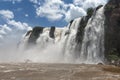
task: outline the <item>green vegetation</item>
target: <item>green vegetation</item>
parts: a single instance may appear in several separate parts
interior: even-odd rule
[[[88,16],[92,16],[94,11],[94,9],[92,8],[88,8],[87,10],[87,14]]]
[[[109,54],[108,56],[108,60],[111,61],[112,60],[116,61],[120,59],[120,56],[119,58],[118,53],[116,49],[112,49]]]
[[[110,11],[111,11],[116,7],[112,5],[109,5],[105,7],[105,10]]]
[[[110,61],[113,60],[117,61],[118,59],[119,61],[119,57],[116,55],[109,55],[108,57]]]

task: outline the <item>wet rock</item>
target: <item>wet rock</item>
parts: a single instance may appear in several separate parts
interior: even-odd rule
[[[35,27],[34,27],[28,41],[29,44],[36,44],[36,41],[40,35],[43,31],[43,27],[37,27],[39,26]]]
[[[71,20],[70,23],[69,28],[69,30],[71,26],[74,20]]]
[[[54,35],[55,31],[55,26],[52,26],[49,33],[49,36],[54,39],[55,37],[55,33]]]
[[[32,30],[31,30],[27,32],[25,36],[31,35],[29,34],[32,33]]]
[[[116,61],[115,60],[115,65],[118,66],[120,66],[120,59]]]
[[[96,9],[96,11],[102,7],[103,7],[103,5],[99,5]]]
[[[65,32],[65,36],[70,34],[70,30],[68,30]]]
[[[99,63],[96,65],[103,65],[103,63]]]

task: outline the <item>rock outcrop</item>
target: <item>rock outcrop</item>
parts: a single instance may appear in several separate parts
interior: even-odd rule
[[[111,57],[116,58],[113,56],[120,57],[120,0],[111,0],[106,4],[105,8],[105,12],[104,12],[106,20],[105,21],[105,56],[110,60],[109,58]]]
[[[55,33],[54,35],[55,30],[55,26],[52,26],[49,32],[49,36],[54,39],[55,37]]]
[[[43,27],[34,27],[28,41],[29,44],[36,44],[36,41],[41,33],[43,32]]]

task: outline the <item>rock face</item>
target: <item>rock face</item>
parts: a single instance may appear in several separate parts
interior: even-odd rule
[[[72,24],[74,20],[72,20],[70,21],[69,30],[70,28],[70,27]]]
[[[120,57],[120,0],[110,0],[106,6],[105,7],[105,12],[104,13],[106,18],[105,23],[105,54],[108,59],[109,55],[114,55],[115,57],[115,55]]]
[[[27,32],[25,36],[31,35],[29,34],[32,33],[32,30],[31,30]]]
[[[28,43],[32,44],[36,44],[36,41],[39,36],[43,31],[43,27],[34,27],[28,41]]]
[[[49,33],[49,36],[54,39],[55,37],[54,33],[55,31],[55,26],[52,26]]]

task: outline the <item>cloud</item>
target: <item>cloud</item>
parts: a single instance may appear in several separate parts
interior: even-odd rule
[[[31,0],[29,1],[37,4],[38,2],[38,0]]]
[[[10,19],[14,18],[14,16],[13,12],[12,12],[8,10],[0,10],[0,16],[5,19]]]
[[[99,5],[105,5],[106,4],[108,0],[73,0],[73,4],[77,6],[80,6],[84,9],[86,9],[90,7],[97,7]]]
[[[0,1],[8,2],[12,2],[14,4],[17,2],[21,2],[23,0],[2,0]]]
[[[29,1],[35,4],[40,4],[40,1],[42,0],[31,0]]]
[[[60,20],[64,18],[64,20],[69,21],[72,19],[85,15],[86,13],[83,9],[79,7],[74,5],[75,4],[67,4],[63,2],[65,1],[59,0],[45,0],[45,2],[43,4],[36,8],[36,14],[41,17],[46,17],[48,20],[53,21]]]
[[[0,35],[0,39],[3,39],[3,37],[4,36]]]
[[[44,17],[51,21],[54,21],[63,19],[68,22],[69,21],[73,19],[78,17],[83,16],[86,14],[86,9],[90,7],[96,7],[101,4],[104,4],[102,5],[106,4],[107,0],[73,0],[73,3],[68,3],[68,4],[63,1],[65,0],[42,0],[42,3],[41,0],[29,0],[36,6],[35,9],[36,7],[36,12],[37,16],[42,17]]]
[[[5,46],[5,44],[11,43],[12,45],[12,43],[17,44],[17,41],[18,43],[24,33],[29,30],[31,30],[31,28],[27,23],[14,20],[14,13],[12,11],[8,10],[0,10],[0,16],[3,16],[1,17],[0,18],[0,20],[3,20],[4,18],[4,23],[1,24],[0,22],[1,26],[0,24],[0,41],[2,41],[2,43],[0,43],[0,47],[2,44]]]
[[[30,15],[26,14],[25,13],[25,17],[28,17]]]
[[[70,9],[67,11],[65,15],[65,19],[66,21],[70,21],[71,20],[79,17],[87,15],[86,14],[86,13],[84,9],[79,7],[72,4],[70,5]]]
[[[0,41],[4,39],[5,36],[9,34],[9,32],[13,31],[11,30],[13,29],[9,28],[7,24],[3,24],[5,25],[0,25]]]
[[[3,28],[2,30],[1,28],[0,33],[1,35],[5,35],[6,33]]]
[[[20,30],[29,30],[29,27],[27,23],[23,23],[19,21],[18,22],[14,20],[12,20],[8,21],[8,23],[9,25],[14,27]]]
[[[38,7],[36,8],[36,12],[37,16],[44,17],[48,18],[48,19],[53,21],[58,20],[60,20],[63,16],[65,12],[65,5],[63,1],[59,0],[45,0],[45,2]]]
[[[5,25],[0,25],[1,28],[0,33],[0,34],[4,33],[2,34],[6,34],[6,31],[10,31],[9,32],[13,30],[10,28],[9,27],[7,24],[3,24]]]
[[[12,31],[12,29],[7,26],[9,25],[4,24],[3,27],[4,30],[8,31]]]

